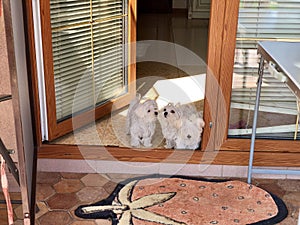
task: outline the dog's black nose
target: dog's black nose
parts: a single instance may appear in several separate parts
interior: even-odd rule
[[[159,113],[155,111],[154,113],[157,117],[158,114]]]
[[[168,114],[168,112],[164,112],[164,117],[166,118]]]

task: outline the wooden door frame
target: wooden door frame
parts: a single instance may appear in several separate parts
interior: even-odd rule
[[[220,90],[219,85],[221,64],[222,50],[222,46],[224,35],[225,18],[226,0],[222,1],[212,0],[211,3],[208,44],[207,67],[207,72],[205,89],[204,112],[203,114],[206,125],[203,132],[202,145],[202,150],[214,151],[217,149],[216,144],[218,138],[216,134],[217,130],[217,126],[218,98]]]
[[[237,14],[238,0],[212,0],[209,41],[208,64],[209,69],[208,73],[213,76],[208,76],[206,90],[215,90],[213,83],[218,81],[220,87],[218,95],[223,94],[227,104],[226,110],[227,114],[218,117],[218,106],[222,105],[218,100],[217,94],[207,91],[205,102],[204,118],[207,124],[203,134],[203,142],[202,151],[194,151],[189,161],[183,161],[181,157],[186,154],[186,150],[178,151],[178,155],[167,162],[172,163],[192,163],[190,164],[208,163],[220,165],[247,165],[249,156],[250,140],[242,140],[228,139],[226,134],[220,132],[220,126],[228,127],[230,101],[234,51]],[[58,145],[43,143],[40,128],[41,122],[39,117],[40,113],[39,105],[37,76],[33,27],[32,10],[31,0],[24,0],[27,13],[28,57],[30,61],[31,77],[31,85],[33,108],[35,118],[34,123],[36,145],[38,149],[38,158],[57,159],[74,159],[81,160],[87,158],[82,156],[80,149],[89,152],[88,159],[99,160],[109,160],[104,153],[108,151],[113,156],[119,161],[136,162],[160,162],[168,157],[173,152],[168,149],[153,149],[140,151],[140,149],[109,147],[104,148],[100,146],[86,146],[64,145]],[[254,166],[300,166],[299,153],[277,152],[257,152],[255,155]],[[130,23],[136,24],[136,3],[135,1],[130,4]],[[129,40],[134,42],[136,37],[135,28],[129,32]],[[220,149],[216,155],[215,151],[217,145],[214,143],[219,143]],[[211,155],[211,161],[202,161],[204,155],[208,160]],[[130,55],[131,61],[135,61],[135,55]],[[136,65],[132,64],[131,69],[135,71]],[[212,123],[212,128],[208,128],[210,120]],[[215,81],[210,83],[210,78]],[[263,144],[258,142],[258,147]],[[204,153],[203,149],[209,150]],[[227,46],[228,42],[232,44]],[[224,74],[222,70],[226,70]]]

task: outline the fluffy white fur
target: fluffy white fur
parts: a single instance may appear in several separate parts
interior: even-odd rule
[[[163,108],[159,114],[158,118],[162,128],[162,132],[166,141],[166,148],[187,149],[198,149],[201,139],[201,135],[203,128],[205,124],[202,118],[201,113],[196,111],[194,107],[190,105],[185,105],[175,104],[170,103]]]
[[[177,138],[177,134],[181,124],[180,120],[181,116],[181,112],[177,110],[174,104],[170,103],[162,109],[159,114],[158,119],[161,125],[162,131],[162,133],[166,141],[166,143],[165,147],[168,148],[175,148],[176,146],[175,139]]]
[[[178,129],[177,137],[175,141],[177,150],[178,149],[196,149],[199,147],[201,140],[201,135],[204,125],[204,121],[200,118],[195,119],[195,121],[192,121],[186,118],[182,119],[182,124],[179,130]]]
[[[152,147],[152,138],[155,131],[156,123],[158,112],[157,105],[154,100],[147,100],[141,103],[141,98],[140,94],[137,94],[136,98],[131,101],[128,111],[126,123],[126,131],[131,137],[131,146],[136,147],[142,145],[146,147]]]

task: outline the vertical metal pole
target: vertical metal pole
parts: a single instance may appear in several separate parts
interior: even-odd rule
[[[298,97],[296,97],[297,99],[297,103],[296,101],[297,105],[297,111],[296,124],[295,126],[296,128],[295,127],[294,140],[298,139],[297,138],[298,131],[299,125],[300,110],[300,99],[299,101]]]
[[[265,58],[261,57],[259,65],[258,74],[258,79],[256,93],[256,100],[254,110],[253,122],[252,129],[251,143],[250,148],[250,152],[248,168],[248,175],[247,180],[248,184],[251,184],[252,173],[253,165],[254,152],[256,135],[257,122],[258,114],[259,109],[260,97],[262,82],[263,75],[264,69],[264,59]]]

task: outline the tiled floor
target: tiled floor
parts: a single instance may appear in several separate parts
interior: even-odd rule
[[[114,174],[80,173],[39,172],[37,178],[37,187],[36,202],[39,210],[36,214],[36,225],[111,225],[111,221],[102,219],[92,220],[85,220],[78,218],[74,215],[74,210],[80,205],[93,203],[105,198],[113,191],[117,183],[129,178],[141,176],[142,175]],[[284,201],[288,208],[289,212],[288,217],[279,225],[297,225],[298,215],[300,207],[300,180],[276,179],[252,179],[254,184],[276,195]],[[22,204],[13,204],[15,225],[19,225],[23,224],[22,217]],[[7,224],[6,204],[0,204],[0,224]],[[21,201],[20,193],[11,193],[11,200]],[[232,180],[241,180],[245,181],[245,179],[232,178]],[[0,195],[0,200],[3,200],[3,195]]]
[[[68,173],[57,173],[39,172],[37,182],[37,204],[40,210],[36,215],[36,225],[52,225],[56,224],[69,225],[74,225],[78,224],[85,225],[109,225],[112,223],[108,220],[83,220],[74,216],[74,211],[79,205],[93,203],[107,197],[115,187],[116,183],[130,177],[134,177],[136,175],[116,174],[90,174]],[[297,223],[298,211],[300,207],[300,180],[269,180],[255,179],[254,183],[260,187],[275,194],[284,200],[289,210],[289,215],[284,221],[279,224],[283,225],[296,225]]]

